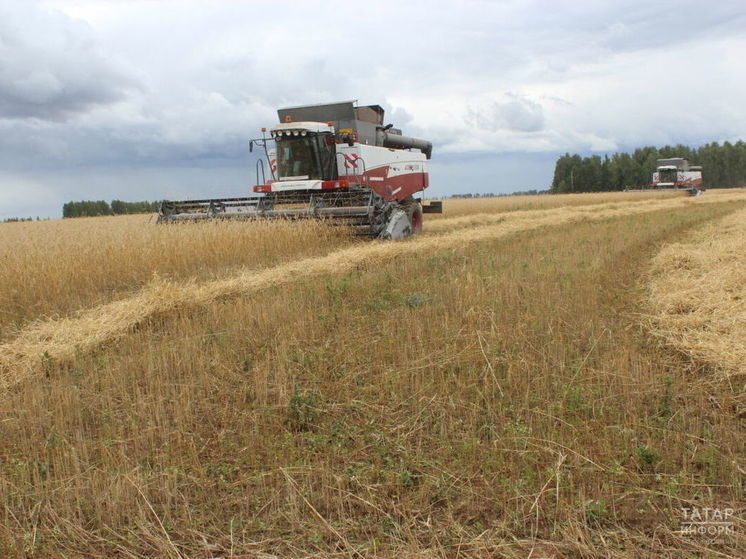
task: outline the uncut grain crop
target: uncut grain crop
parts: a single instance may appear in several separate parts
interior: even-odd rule
[[[28,321],[48,316],[58,316],[106,302],[124,292],[132,291],[151,281],[155,275],[168,279],[216,278],[240,267],[260,267],[285,261],[301,255],[319,254],[352,241],[334,229],[311,222],[216,222],[157,226],[152,215],[134,215],[0,224],[0,324],[0,339],[8,336]]]

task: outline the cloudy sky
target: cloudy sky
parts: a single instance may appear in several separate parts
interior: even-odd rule
[[[377,1],[84,0],[0,1],[0,218],[12,216],[60,216],[63,201],[83,199],[129,200],[242,195],[255,183],[255,156],[248,153],[246,141],[277,121],[276,107],[357,99],[362,104],[382,104],[388,119],[409,134],[435,142],[431,170],[431,196],[463,192],[505,192],[549,186],[556,157],[564,152],[611,153],[644,145],[691,144],[746,138],[746,4],[745,0],[687,1],[440,0]]]

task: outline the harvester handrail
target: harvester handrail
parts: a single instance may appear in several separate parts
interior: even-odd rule
[[[367,171],[366,163],[364,158],[360,156],[357,156],[356,163],[359,162],[362,164],[362,174],[360,175],[362,178],[362,183],[361,183],[364,187],[369,188],[369,181],[366,173]],[[343,161],[345,172],[345,176],[348,177],[352,174],[354,176],[358,176],[357,173],[350,173],[350,169],[347,165],[347,161],[344,157],[345,154],[337,152],[336,157],[343,156]],[[339,170],[339,160],[337,166]],[[338,176],[342,174],[338,172]]]
[[[254,184],[261,185],[266,184],[266,178],[263,159],[259,158],[256,163],[256,183]],[[259,177],[259,173],[261,167],[261,174],[262,178],[260,183]]]

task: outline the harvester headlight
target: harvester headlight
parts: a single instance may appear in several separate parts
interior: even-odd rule
[[[300,132],[301,136],[305,136],[307,135],[307,131],[304,130]]]
[[[293,133],[294,136],[299,136],[300,132],[298,130],[294,130]]]

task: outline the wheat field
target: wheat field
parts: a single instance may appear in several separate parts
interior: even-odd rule
[[[155,226],[154,215],[134,215],[0,224],[0,260],[4,264],[0,271],[0,336],[6,336],[28,321],[47,316],[57,316],[108,301],[115,296],[138,288],[152,280],[154,275],[163,278],[214,278],[244,266],[259,267],[304,255],[319,254],[349,241],[333,229],[309,222],[295,224],[272,222],[246,224],[228,222],[191,224],[189,228]]]
[[[154,227],[155,215],[134,215],[0,224],[0,326],[0,340],[15,334],[25,323],[42,318],[62,316],[103,303],[142,287],[154,279],[213,279],[246,267],[259,268],[305,256],[314,256],[354,243],[355,239],[334,229],[311,222],[222,222],[190,224],[189,228],[173,227]],[[448,227],[441,220],[454,224],[454,218],[462,218],[461,226],[490,222],[508,212],[634,202],[642,197],[646,200],[682,199],[683,193],[660,192],[656,193],[632,193],[574,194],[551,196],[524,196],[449,200],[444,214],[428,215],[428,229],[439,231]]]
[[[215,278],[245,266],[258,268],[302,256],[316,255],[351,243],[352,239],[331,228],[308,222],[198,223],[186,229],[178,227],[154,227],[155,215],[134,215],[0,224],[0,331],[0,339],[9,336],[27,322],[44,317],[66,315],[71,312],[107,302],[112,298],[141,287],[157,276],[166,279]],[[446,218],[477,214],[499,214],[512,211],[599,204],[599,195],[575,195],[510,197],[452,200],[447,203],[445,215],[429,215],[433,222]],[[608,201],[629,201],[632,193],[608,193],[601,197]],[[670,193],[645,194],[646,199],[676,196]]]
[[[442,216],[427,216],[425,234],[396,244],[359,240],[340,230],[312,223],[228,223],[157,227],[145,216],[0,224],[2,319],[0,345],[0,556],[5,557],[579,557],[741,557],[744,544],[742,384],[684,345],[671,345],[676,325],[656,322],[651,283],[667,278],[665,250],[693,236],[708,240],[716,229],[739,241],[746,192],[729,189],[694,198],[666,194],[633,193],[448,200]],[[736,510],[734,532],[710,539],[681,533],[681,508],[701,505]],[[732,266],[735,259],[713,257],[706,268]]]

